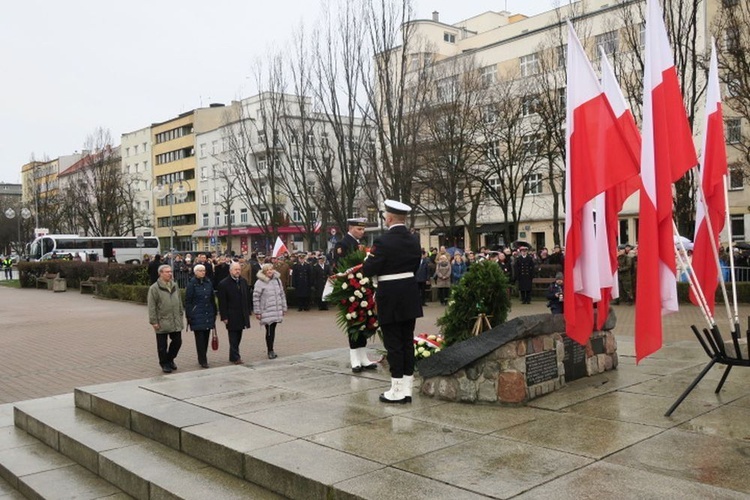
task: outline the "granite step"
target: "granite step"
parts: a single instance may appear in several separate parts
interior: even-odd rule
[[[132,498],[117,487],[83,467],[61,453],[56,451],[17,427],[11,425],[0,427],[0,499],[14,500],[23,498],[36,499],[64,498],[93,499],[105,498],[118,500]]]
[[[14,410],[15,425],[13,439],[34,439],[38,444],[28,446],[29,451],[51,460],[54,466],[48,466],[60,480],[72,481],[79,477],[90,477],[116,488],[110,495],[117,493],[139,499],[162,498],[245,498],[276,499],[280,496],[264,488],[228,473],[123,426],[101,418],[74,405],[73,394],[66,398],[46,398],[16,404]],[[0,471],[9,466],[0,454]],[[153,434],[143,419],[145,434]],[[29,498],[57,498],[51,494]],[[12,476],[3,477],[13,485]],[[168,441],[170,437],[153,432]],[[80,498],[99,498],[94,495]]]

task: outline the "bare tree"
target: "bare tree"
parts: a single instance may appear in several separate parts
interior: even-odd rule
[[[750,176],[750,136],[747,131],[747,125],[750,120],[750,43],[750,5],[745,1],[722,1],[712,29],[714,33],[723,34],[722,38],[716,40],[717,45],[720,79],[724,85],[723,99],[726,106],[725,117],[727,121],[727,143],[742,156],[742,160],[733,165],[732,175],[741,176],[743,181]]]

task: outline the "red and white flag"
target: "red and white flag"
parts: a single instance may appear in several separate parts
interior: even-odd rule
[[[281,238],[277,236],[277,239],[274,245],[272,252],[272,257],[277,257],[283,254],[288,252],[286,245],[282,242]]]
[[[627,198],[640,188],[640,178],[636,170],[628,179],[610,188],[597,198],[597,213],[605,215],[597,219],[597,247],[599,254],[609,256],[600,260],[600,275],[601,299],[597,306],[597,330],[603,326],[608,315],[610,300],[619,297],[617,256],[618,250],[619,215]],[[639,157],[641,146],[640,132],[615,76],[614,71],[601,47],[601,81],[603,90],[611,106],[627,142],[634,156]]]
[[[667,34],[658,0],[647,0],[641,164],[642,191],[640,196],[635,335],[636,358],[638,362],[662,347],[662,314],[678,311],[676,283],[675,252],[673,235],[672,184],[698,163]]]
[[[709,69],[706,106],[705,124],[699,183],[702,188],[705,204],[697,203],[695,232],[692,265],[697,280],[705,296],[707,304],[713,315],[715,307],[715,292],[718,285],[719,269],[717,262],[716,251],[718,247],[719,234],[724,227],[726,211],[725,177],[728,173],[717,59],[715,45],[712,40],[712,50]],[[698,301],[691,288],[690,300],[698,306]]]
[[[566,160],[566,256],[565,263],[564,310],[567,335],[583,345],[587,342],[594,328],[593,303],[600,300],[600,275],[594,223],[594,197],[637,173],[637,158],[629,148],[612,109],[604,94],[594,71],[570,23],[568,23],[567,90],[566,131],[567,137]]]

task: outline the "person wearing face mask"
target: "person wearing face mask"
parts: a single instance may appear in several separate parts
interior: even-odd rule
[[[221,321],[225,324],[228,332],[229,348],[229,362],[239,365],[244,363],[240,355],[240,346],[243,330],[250,327],[251,296],[248,292],[248,286],[246,280],[241,277],[241,265],[237,262],[232,262],[229,268],[229,275],[218,283],[217,297],[219,302],[219,309]]]

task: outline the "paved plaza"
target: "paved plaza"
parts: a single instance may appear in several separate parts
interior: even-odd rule
[[[289,312],[277,335],[278,360],[266,360],[262,330],[256,325],[243,338],[242,356],[249,364],[235,367],[228,362],[226,334],[222,332],[219,352],[209,352],[210,370],[199,369],[191,336],[186,334],[175,374],[163,375],[156,360],[155,341],[147,323],[145,306],[97,299],[72,290],[64,293],[0,288],[0,347],[2,351],[0,404],[58,395],[64,396],[0,406],[0,467],[26,444],[13,426],[12,406],[19,407],[30,433],[53,415],[72,415],[113,405],[124,407],[130,420],[140,414],[182,430],[182,441],[171,442],[167,431],[140,431],[158,442],[134,446],[134,437],[101,455],[125,468],[141,448],[159,446],[197,457],[228,482],[240,475],[266,489],[256,497],[283,496],[317,498],[330,494],[339,498],[747,498],[750,491],[745,475],[750,466],[750,370],[736,367],[718,396],[713,391],[723,371],[716,367],[669,419],[662,415],[708,360],[689,330],[690,323],[703,327],[698,309],[686,304],[679,313],[665,318],[665,348],[636,367],[634,359],[633,306],[616,306],[619,365],[618,370],[572,383],[523,407],[454,404],[416,395],[413,405],[381,405],[376,396],[388,386],[387,371],[351,375],[343,335],[335,326],[333,311]],[[44,491],[44,477],[58,478],[53,470],[19,470],[18,477]],[[435,321],[444,308],[431,304],[416,329],[435,333]],[[544,300],[524,306],[514,300],[512,316],[546,312]],[[186,413],[179,424],[156,407],[180,404]],[[16,498],[14,490],[0,479],[0,498]],[[237,455],[244,471],[223,459]],[[107,481],[136,496],[114,477]],[[178,484],[172,495],[190,497]],[[750,308],[743,306],[739,317],[747,319]],[[151,487],[168,488],[154,479]],[[116,420],[110,413],[100,417]]]

